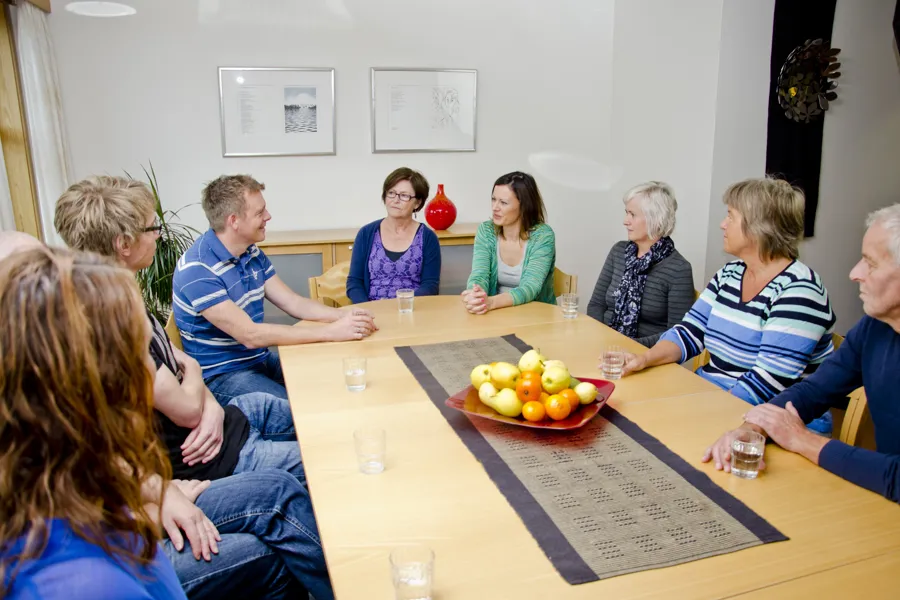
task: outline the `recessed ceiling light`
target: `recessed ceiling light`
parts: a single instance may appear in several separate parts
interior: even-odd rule
[[[104,1],[79,1],[68,3],[65,8],[72,13],[84,16],[99,17],[116,17],[133,15],[136,13],[136,9],[130,6],[120,3]]]

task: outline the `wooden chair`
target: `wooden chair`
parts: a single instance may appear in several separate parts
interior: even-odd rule
[[[346,294],[346,288],[350,265],[350,261],[346,261],[337,264],[321,275],[309,278],[309,284],[310,298],[319,301],[328,306],[338,307],[350,305],[351,301]]]
[[[183,347],[180,332],[175,321],[173,312],[170,313],[165,326],[165,330],[168,337],[173,346],[182,351]]]
[[[553,280],[554,294],[557,298],[563,294],[568,293],[577,293],[577,285],[578,277],[575,275],[569,275],[557,268],[554,268]]]

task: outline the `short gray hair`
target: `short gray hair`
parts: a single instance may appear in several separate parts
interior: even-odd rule
[[[888,248],[896,264],[900,265],[900,202],[880,209],[869,214],[866,221],[866,227],[869,228],[876,224],[880,223],[887,231],[889,236]]]
[[[674,230],[676,222],[675,214],[678,207],[673,188],[664,182],[656,181],[650,181],[636,186],[626,192],[623,198],[623,203],[627,204],[631,199],[636,198],[640,199],[640,205],[647,223],[648,235],[654,241],[671,235]]]

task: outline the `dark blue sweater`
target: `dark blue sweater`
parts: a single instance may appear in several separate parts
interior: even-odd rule
[[[379,219],[362,227],[356,237],[353,247],[350,268],[347,283],[347,296],[354,304],[369,301],[370,275],[368,267],[368,261],[375,236],[383,219]],[[439,289],[441,266],[441,251],[439,242],[435,233],[423,224],[423,261],[420,286],[415,291],[416,296],[438,295]]]
[[[866,316],[851,329],[840,349],[825,361],[814,374],[784,391],[772,400],[771,404],[784,407],[790,400],[806,423],[820,416],[833,406],[840,406],[847,394],[861,386],[865,388],[868,406],[875,430],[877,452],[849,446],[836,440],[829,441],[823,448],[819,457],[819,466],[855,484],[883,495],[896,502],[900,502],[900,335],[885,323]]]

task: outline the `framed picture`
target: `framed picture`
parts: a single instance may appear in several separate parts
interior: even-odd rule
[[[476,90],[477,72],[473,70],[438,69],[371,68],[372,151],[376,153],[389,152],[443,152],[476,150]]]
[[[334,68],[248,68],[220,67],[219,72],[220,109],[223,156],[335,155],[335,117]]]

